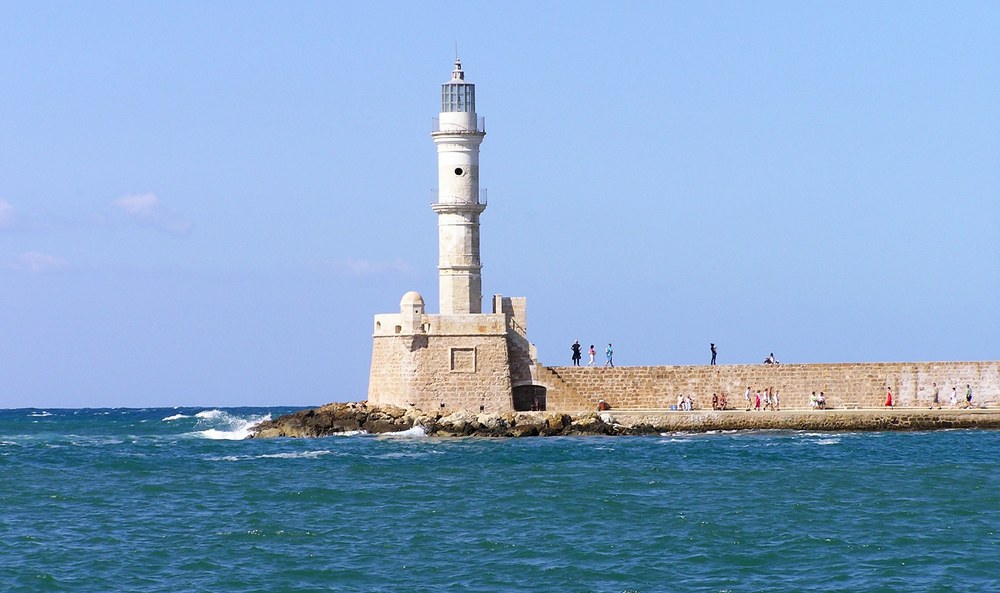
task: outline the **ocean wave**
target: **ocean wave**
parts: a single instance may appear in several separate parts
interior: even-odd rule
[[[169,416],[162,419],[162,421],[172,421],[186,418],[190,418],[190,416],[189,415],[179,414],[174,414],[176,415]]]
[[[75,437],[69,440],[69,444],[76,447],[94,447],[115,446],[123,444],[125,441],[118,439],[107,437],[96,437],[69,435],[67,436]]]
[[[207,459],[210,461],[220,461],[233,462],[248,461],[258,459],[313,459],[332,454],[335,452],[328,450],[317,450],[313,451],[290,452],[255,455],[230,455],[219,457],[211,457]]]
[[[220,410],[202,411],[195,415],[198,420],[198,427],[206,428],[188,434],[198,437],[213,440],[241,440],[246,438],[250,435],[252,426],[271,419],[271,414],[259,415],[239,416]]]
[[[403,438],[415,438],[426,437],[427,435],[423,427],[415,426],[414,427],[404,431],[383,433],[378,436],[382,437]]]
[[[430,456],[432,452],[398,452],[390,452],[375,456],[378,459],[396,459],[419,458],[424,458]]]
[[[249,424],[245,429],[228,430],[208,429],[201,431],[197,431],[190,434],[212,440],[242,440],[249,436],[250,432],[249,428],[253,424]]]
[[[702,437],[708,434],[713,434],[713,432],[708,432],[704,433],[685,431],[673,431],[669,432],[658,433],[660,437],[670,438],[670,440],[666,442],[689,442],[694,439]]]
[[[267,454],[258,455],[258,458],[297,459],[306,458],[307,459],[317,458],[321,456],[332,454],[333,452],[329,450],[318,450],[314,451],[290,452],[283,453]]]
[[[42,411],[40,412],[34,412],[28,416],[32,417],[48,417],[53,415],[47,411]]]

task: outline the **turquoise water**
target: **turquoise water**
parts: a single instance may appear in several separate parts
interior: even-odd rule
[[[1000,591],[1000,431],[951,431],[928,433],[822,433],[772,432],[616,438],[439,439],[358,435],[309,440],[238,440],[251,422],[286,409],[166,409],[136,410],[0,410],[0,591],[147,592],[208,591],[444,591],[477,592],[532,591],[609,592],[734,591]]]

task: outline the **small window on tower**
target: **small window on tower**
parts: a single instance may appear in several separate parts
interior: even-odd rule
[[[462,168],[456,168],[454,171],[455,174],[461,176],[459,175],[463,175],[464,172]]]

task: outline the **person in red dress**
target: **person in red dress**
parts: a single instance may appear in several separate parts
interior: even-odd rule
[[[892,407],[893,405],[893,398],[892,394],[891,387],[887,387],[887,395],[885,403],[886,408],[887,407]]]

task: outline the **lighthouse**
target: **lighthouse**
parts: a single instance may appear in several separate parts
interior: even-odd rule
[[[431,207],[438,217],[439,249],[439,313],[428,313],[423,296],[414,290],[404,293],[397,312],[374,315],[372,356],[367,400],[373,404],[444,414],[459,410],[489,413],[546,409],[545,385],[536,381],[537,351],[527,338],[527,298],[494,294],[488,302],[492,312],[483,312],[480,249],[480,216],[486,209],[486,199],[479,186],[479,148],[485,136],[483,121],[476,113],[475,86],[466,80],[460,61],[456,59],[451,78],[441,86],[441,109],[431,133],[438,152],[438,194]]]
[[[480,314],[482,310],[482,292],[479,217],[486,207],[486,199],[481,199],[479,184],[479,147],[485,136],[483,120],[477,116],[475,105],[475,85],[466,80],[460,60],[456,59],[451,79],[442,84],[441,111],[431,134],[438,151],[438,197],[432,207],[438,218],[439,246],[439,310],[441,315],[462,314]]]

